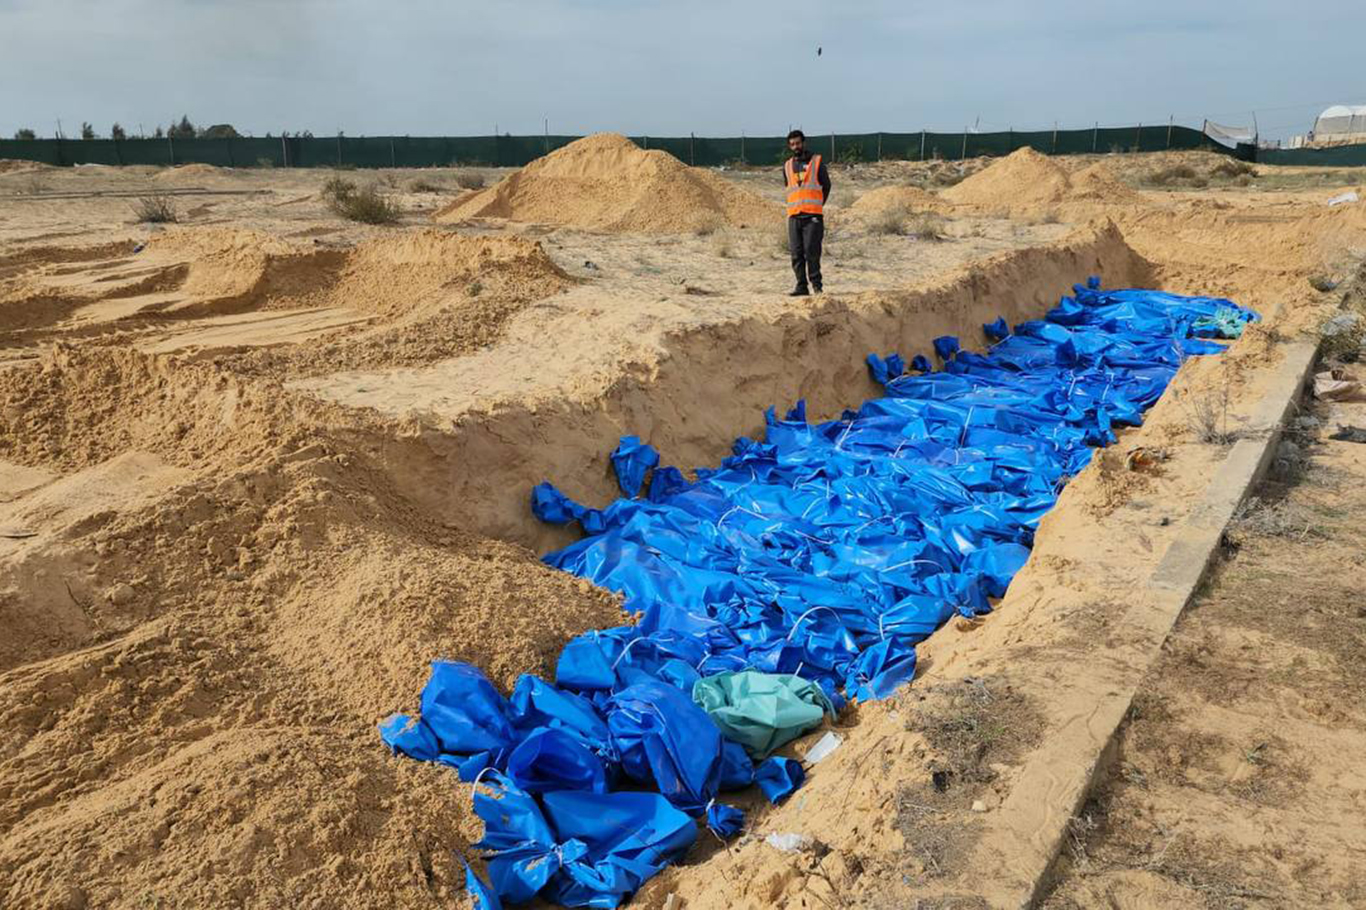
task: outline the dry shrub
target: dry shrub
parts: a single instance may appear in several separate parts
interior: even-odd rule
[[[1178,185],[1182,182],[1194,179],[1198,176],[1195,170],[1188,164],[1181,163],[1172,165],[1149,172],[1142,181],[1147,184],[1157,186],[1167,186]]]
[[[475,190],[482,189],[485,185],[485,180],[484,176],[476,172],[468,171],[461,171],[456,173],[453,179],[457,186],[463,189],[470,190]]]
[[[1217,163],[1209,169],[1208,176],[1212,178],[1236,178],[1244,176],[1253,177],[1256,172],[1254,167],[1246,162],[1234,159],[1226,159]]]
[[[698,222],[694,229],[694,234],[699,237],[704,237],[713,235],[724,226],[724,221],[717,215],[712,214],[705,217]]]
[[[910,232],[922,241],[939,242],[948,239],[947,230],[947,219],[939,213],[926,211],[915,214],[909,221]]]
[[[1180,400],[1186,415],[1187,425],[1197,440],[1203,443],[1220,446],[1230,445],[1238,439],[1239,431],[1229,429],[1229,414],[1231,399],[1231,382],[1226,378],[1220,388],[1203,393],[1186,393]]]
[[[913,213],[909,207],[902,205],[900,206],[890,206],[876,213],[868,222],[868,229],[872,234],[902,236],[911,232],[910,227]]]
[[[713,242],[713,250],[718,257],[727,259],[734,257],[734,249],[733,238],[730,232],[726,231],[722,231],[714,235]]]
[[[409,192],[418,193],[444,193],[448,189],[443,185],[424,178],[419,178],[410,182],[408,186]]]
[[[139,223],[178,223],[178,209],[173,198],[162,194],[156,194],[139,197],[134,207],[135,220]]]
[[[340,177],[331,177],[325,183],[321,194],[331,210],[345,219],[368,224],[391,224],[399,221],[400,211],[392,200],[380,193],[375,184],[359,188],[354,182]]]

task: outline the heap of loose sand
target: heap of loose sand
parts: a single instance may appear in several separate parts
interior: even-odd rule
[[[947,207],[943,200],[934,194],[919,187],[908,185],[894,185],[876,188],[860,196],[847,210],[848,214],[861,217],[871,217],[891,209],[919,211],[927,210],[940,211]]]
[[[943,197],[956,204],[1023,211],[1071,203],[1130,204],[1143,201],[1140,195],[1120,182],[1104,162],[1097,162],[1071,174],[1053,159],[1026,146],[944,191]]]
[[[705,170],[686,166],[667,152],[641,149],[622,134],[602,133],[582,138],[529,164],[488,189],[461,198],[432,216],[438,222],[454,222],[473,217],[496,217],[525,222],[540,222],[613,232],[684,232],[725,225],[747,227],[776,222],[782,214],[780,207]]]
[[[155,174],[153,179],[164,182],[173,182],[181,180],[215,176],[222,174],[225,169],[202,163],[194,163],[190,164],[173,166],[160,170]]]
[[[943,197],[956,204],[1011,207],[1054,204],[1065,200],[1070,189],[1070,182],[1066,171],[1054,161],[1026,146],[1020,149],[944,191]]]
[[[1141,202],[1143,197],[1136,191],[1118,179],[1108,164],[1100,160],[1070,175],[1070,189],[1069,198],[1077,200],[1091,200],[1115,204]]]
[[[450,771],[389,756],[374,724],[412,701],[434,656],[475,662],[506,688],[523,671],[553,675],[554,657],[572,634],[625,621],[613,597],[542,563],[524,547],[475,537],[412,505],[393,481],[418,471],[390,432],[377,437],[364,416],[334,411],[267,382],[237,379],[205,363],[181,363],[119,347],[55,348],[34,365],[0,372],[0,477],[20,466],[47,481],[41,490],[0,505],[0,523],[33,529],[34,536],[0,541],[0,870],[0,906],[140,908],[153,905],[366,908],[452,906],[461,901],[460,868],[453,854],[478,836],[467,789],[452,786]]]

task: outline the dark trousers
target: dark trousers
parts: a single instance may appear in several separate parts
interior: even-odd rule
[[[799,215],[788,217],[788,238],[792,266],[798,288],[808,288],[808,282],[817,289],[822,288],[821,261],[822,242],[824,233],[823,218],[813,215]]]

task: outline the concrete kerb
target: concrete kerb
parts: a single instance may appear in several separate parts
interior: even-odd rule
[[[1075,738],[1057,737],[1056,746],[1045,745],[1028,758],[1019,778],[1024,790],[1051,803],[1044,825],[1030,829],[1024,869],[1017,863],[1006,881],[997,882],[996,906],[1032,908],[1047,892],[1068,839],[1072,819],[1077,817],[1117,746],[1118,734],[1145,677],[1149,673],[1175,623],[1203,581],[1230,520],[1271,464],[1287,418],[1291,415],[1318,355],[1318,341],[1298,341],[1287,344],[1268,391],[1249,418],[1247,434],[1236,442],[1196,506],[1150,576],[1145,597],[1127,611],[1116,630],[1120,638],[1136,647],[1138,660],[1129,663],[1120,680],[1111,675],[1111,686],[1097,693],[1085,723],[1092,749],[1090,755],[1063,754],[1076,746]],[[1108,655],[1098,654],[1092,660],[1109,660]]]

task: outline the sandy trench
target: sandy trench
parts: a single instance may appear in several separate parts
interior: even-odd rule
[[[921,351],[940,333],[973,338],[982,321],[1035,317],[1083,277],[1232,297],[1267,314],[1274,331],[1253,333],[1219,366],[1192,364],[1129,445],[1159,445],[1172,454],[1159,476],[1131,476],[1101,459],[1069,488],[1003,605],[981,628],[946,628],[922,650],[923,675],[902,700],[860,708],[839,722],[847,745],[813,773],[800,798],[774,810],[747,804],[754,831],[818,829],[830,853],[798,865],[749,838],[725,852],[709,847],[650,885],[636,903],[656,907],[675,892],[691,907],[857,905],[906,895],[961,896],[971,873],[971,836],[927,853],[908,831],[905,790],[933,760],[934,732],[909,718],[964,677],[1002,679],[1024,713],[1049,720],[1047,672],[1004,655],[1082,647],[1065,616],[1097,606],[1073,601],[1088,575],[1135,579],[1166,533],[1150,511],[1174,521],[1218,455],[1190,441],[1187,401],[1227,388],[1233,410],[1251,399],[1281,337],[1306,330],[1326,309],[1305,278],[1337,271],[1366,240],[1360,209],[1323,207],[1324,190],[1144,192],[1119,183],[1130,160],[1059,163],[1018,155],[946,188],[911,185],[927,168],[886,163],[838,171],[828,256],[830,295],[795,302],[779,294],[790,279],[775,229],[752,214],[778,199],[773,173],[703,173],[662,220],[635,196],[642,183],[683,181],[668,162],[635,163],[613,143],[560,166],[554,196],[591,195],[580,224],[550,224],[527,176],[461,195],[442,172],[379,174],[409,213],[398,228],[361,228],[330,216],[317,197],[324,174],[85,168],[75,172],[0,175],[6,205],[0,231],[0,471],[0,653],[0,904],[7,906],[439,906],[464,897],[455,852],[479,837],[466,792],[444,771],[386,755],[373,723],[412,705],[433,657],[472,660],[505,687],[522,671],[549,674],[560,645],[577,631],[622,621],[614,597],[540,565],[535,554],[568,538],[530,518],[524,491],[542,478],[593,504],[611,496],[607,451],[623,432],[649,438],[672,464],[709,465],[762,423],[762,408],[805,396],[818,419],[874,394],[861,360],[868,351]],[[129,223],[126,202],[106,198],[42,201],[42,192],[172,185],[268,190],[257,196],[198,197],[181,224],[156,232]],[[943,218],[944,241],[871,230],[878,210],[919,204]],[[980,783],[988,809],[1003,799],[1022,742],[1004,745]],[[956,803],[934,807],[942,827],[971,831],[971,810]],[[593,175],[595,156],[630,174]]]

